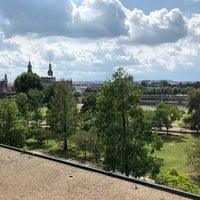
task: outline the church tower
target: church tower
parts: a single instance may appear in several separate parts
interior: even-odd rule
[[[48,76],[49,76],[53,77],[53,73],[51,65],[51,61],[49,64]]]
[[[43,82],[45,86],[48,86],[56,81],[55,77],[53,77],[53,72],[51,62],[49,64],[49,68],[47,72],[47,75],[49,75],[45,77],[41,77]]]
[[[32,74],[32,66],[30,60],[27,67],[28,68],[28,72],[31,72]]]
[[[7,74],[5,74],[4,79],[6,86],[8,83],[8,81]]]

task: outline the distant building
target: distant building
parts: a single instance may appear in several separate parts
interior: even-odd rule
[[[42,81],[46,87],[47,86],[48,86],[53,83],[56,82],[56,78],[54,77],[53,76],[53,72],[52,67],[50,62],[49,64],[49,68],[47,72],[47,75],[49,75],[45,77],[41,77]],[[32,73],[32,66],[30,60],[27,66],[27,71],[28,73]]]
[[[15,96],[15,93],[13,84],[8,83],[7,73],[6,75],[5,73],[4,79],[0,80],[0,99],[7,98],[5,97],[11,98]]]
[[[28,68],[28,72],[31,72],[32,74],[32,66],[30,60],[27,67]]]
[[[49,76],[45,77],[41,77],[43,82],[45,86],[48,86],[53,83],[56,82],[56,78],[54,76],[53,78],[53,73],[51,63],[49,63],[49,68],[47,74]]]
[[[0,94],[8,92],[7,91],[7,85],[8,83],[7,74],[5,74],[4,79],[3,78],[0,82]]]

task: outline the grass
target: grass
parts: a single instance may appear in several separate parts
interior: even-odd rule
[[[186,148],[191,146],[194,142],[195,140],[195,136],[189,135],[188,134],[184,135],[177,135],[169,134],[171,135],[161,134],[161,136],[164,142],[163,148],[159,151],[156,152],[155,155],[161,158],[163,158],[164,162],[164,164],[161,168],[161,171],[165,171],[169,169],[170,168],[175,167],[176,169],[181,171],[185,173],[189,173],[190,170],[189,169],[187,165],[187,159]]]
[[[40,152],[64,158],[69,159],[69,158],[72,159],[78,160],[84,163],[86,161],[83,157],[82,153],[80,153],[80,152],[74,144],[69,139],[68,142],[68,151],[64,151],[63,148],[63,146],[58,143],[54,140],[52,140],[54,139],[48,140],[48,144],[42,145],[44,146],[39,146],[36,141],[35,139],[31,138],[29,139],[28,139],[26,144],[29,150],[33,151]],[[89,155],[87,160],[87,162],[89,158],[90,159]]]
[[[161,171],[166,171],[171,168],[174,167],[178,170],[182,171],[183,173],[188,174],[190,173],[190,170],[187,165],[187,161],[186,148],[191,146],[194,142],[196,137],[188,134],[183,135],[177,135],[171,134],[167,135],[165,134],[161,134],[161,136],[164,142],[163,149],[162,147],[161,151],[156,151],[154,155],[165,160],[162,162],[165,164],[161,167]],[[30,150],[35,151],[41,152],[53,155],[60,157],[75,159],[85,163],[90,163],[94,162],[94,161],[88,153],[88,155],[86,161],[83,156],[83,155],[77,148],[69,139],[68,142],[68,146],[69,148],[67,152],[63,151],[62,146],[58,145],[58,143],[54,140],[49,140],[47,144],[43,146],[39,147],[34,139],[30,139],[27,141],[27,145]]]

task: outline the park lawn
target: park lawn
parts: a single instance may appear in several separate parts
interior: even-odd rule
[[[49,139],[47,144],[40,146],[37,143],[35,139],[31,138],[26,141],[26,145],[28,149],[29,150],[37,152],[39,152],[52,155],[55,156],[64,158],[69,159],[69,158],[72,159],[82,160],[82,156],[78,149],[77,148],[70,139],[69,141],[68,139],[68,151],[64,151],[62,145],[57,142],[53,139]]]
[[[178,170],[182,171],[185,174],[189,174],[191,170],[189,168],[187,165],[187,159],[186,148],[191,146],[194,142],[196,137],[188,134],[182,135],[184,134],[180,135],[169,134],[169,135],[161,133],[162,134],[160,134],[164,142],[163,147],[161,151],[157,151],[153,154],[156,156],[163,159],[163,164],[164,164],[161,168],[161,172],[166,171],[171,168],[174,167]],[[54,140],[48,140],[48,144],[45,145],[41,147],[39,147],[34,139],[29,139],[27,142],[28,149],[34,151],[36,151],[60,157],[65,157],[63,158],[78,160],[83,162],[86,163],[94,162],[89,154],[86,160],[83,159],[83,155],[82,154],[76,146],[69,139],[68,142],[69,151],[67,152],[63,151],[61,146]]]
[[[164,165],[161,167],[161,171],[166,171],[171,168],[174,167],[178,170],[179,170],[185,173],[189,173],[189,168],[187,165],[187,156],[186,151],[187,147],[189,147],[193,144],[195,140],[195,136],[189,135],[190,134],[180,135],[175,135],[171,134],[167,135],[165,134],[161,134],[161,136],[164,142],[163,147],[161,150],[162,151],[156,151],[155,155],[163,159],[163,161]]]

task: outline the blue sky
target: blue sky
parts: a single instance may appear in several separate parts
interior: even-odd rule
[[[9,82],[13,82],[17,76],[26,71],[29,59],[33,66],[33,71],[42,76],[46,76],[50,59],[56,80],[72,78],[73,81],[85,81],[110,80],[112,75],[118,67],[124,67],[128,73],[134,76],[136,81],[145,79],[154,80],[199,81],[200,69],[200,0],[128,0],[36,0],[32,1],[22,0],[15,1],[11,0],[0,0],[0,79],[2,79],[7,72]]]

